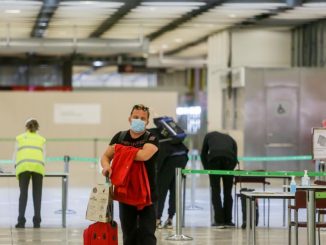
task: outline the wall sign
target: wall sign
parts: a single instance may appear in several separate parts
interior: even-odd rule
[[[312,134],[313,142],[313,158],[314,160],[321,159],[326,159],[326,128],[313,128]]]
[[[69,103],[60,104],[62,103],[58,104],[54,104],[54,123],[57,124],[100,124],[101,122],[101,105],[99,104],[85,103]]]

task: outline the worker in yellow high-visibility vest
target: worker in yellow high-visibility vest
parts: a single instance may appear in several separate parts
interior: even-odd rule
[[[25,218],[25,213],[27,202],[29,181],[32,179],[34,211],[33,224],[33,228],[40,228],[41,218],[41,208],[42,188],[43,178],[45,171],[44,165],[45,163],[45,145],[46,139],[37,133],[39,128],[39,124],[36,119],[30,118],[25,122],[26,132],[21,134],[16,137],[16,144],[14,156],[14,160],[16,172],[16,175],[19,181],[20,192],[19,203],[19,210],[18,223],[16,224],[16,228],[25,228],[26,219]]]

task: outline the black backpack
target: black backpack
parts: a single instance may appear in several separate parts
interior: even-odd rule
[[[164,139],[169,140],[170,140],[173,145],[173,143],[177,144],[183,142],[187,135],[183,129],[175,123],[172,117],[163,116],[165,117],[161,117],[155,118],[153,119],[154,123],[158,129],[160,134]]]

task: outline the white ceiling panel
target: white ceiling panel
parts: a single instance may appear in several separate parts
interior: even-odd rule
[[[38,1],[0,1],[0,37],[3,38],[7,37],[14,38],[26,38],[30,37],[31,32],[35,22],[35,20],[42,5],[42,2]]]
[[[255,3],[242,2],[230,0],[223,3],[189,20],[178,23],[170,30],[162,32],[151,41],[149,53],[153,53],[162,51],[169,52],[199,40],[205,40],[206,36],[221,30],[237,25],[252,23],[249,27],[278,28],[289,28],[316,20],[326,19],[326,1],[306,0],[299,6],[291,8],[287,5],[288,1],[269,1],[273,3],[251,0]],[[106,1],[102,0],[92,1],[61,0],[53,15],[47,16],[49,24],[46,29],[47,21],[39,22],[40,30],[45,30],[43,38],[80,39],[87,38],[100,27],[103,22],[113,16],[122,7],[129,8],[129,0],[120,0]],[[145,0],[132,9],[115,23],[107,31],[101,30],[101,38],[120,39],[140,39],[159,31],[193,11],[207,4],[210,1],[177,1],[162,2]],[[17,38],[29,38],[41,9],[43,1],[39,0],[0,0],[0,40],[7,40]],[[183,56],[201,56],[206,54],[206,41],[196,46],[192,46],[178,53]],[[299,4],[299,1],[292,1]],[[258,19],[257,16],[264,16]]]
[[[227,28],[232,25],[254,17],[261,14],[268,13],[272,10],[278,7],[284,6],[284,4],[233,4],[224,4],[213,9],[194,18],[173,31],[168,32],[151,42],[150,47],[150,52],[153,53],[161,51],[167,52],[173,50],[188,43],[195,41],[212,33]],[[177,42],[174,40],[179,40],[182,39],[182,42]]]
[[[313,20],[322,19],[326,17],[326,5],[320,5],[322,6],[316,5],[309,5],[312,7],[298,7],[294,9],[286,11],[272,17],[274,19],[281,19],[290,20],[288,19],[297,20]]]
[[[199,3],[161,2],[146,2],[139,6],[134,9],[128,14],[116,25],[111,29],[105,33],[104,33],[102,37],[109,38],[121,38],[132,39],[148,35],[158,30],[186,13],[198,8],[200,6],[204,3]]]
[[[114,14],[123,4],[118,2],[102,2],[80,1],[74,1],[70,2],[61,2],[56,11],[44,36],[48,38],[86,38],[105,20]]]
[[[177,54],[178,57],[190,57],[188,58],[197,57],[202,57],[206,58],[207,56],[207,42],[203,42],[195,46],[191,47],[188,48],[178,53]]]

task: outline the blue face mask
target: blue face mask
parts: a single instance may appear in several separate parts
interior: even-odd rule
[[[131,119],[131,130],[137,133],[143,132],[145,129],[145,122],[143,120],[139,119]]]

